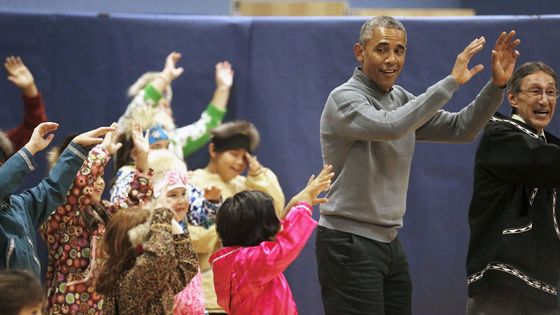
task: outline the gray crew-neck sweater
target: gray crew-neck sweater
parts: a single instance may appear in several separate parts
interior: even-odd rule
[[[383,242],[390,242],[396,238],[398,229],[402,227],[412,158],[416,140],[461,143],[472,141],[502,103],[504,91],[488,82],[473,102],[457,113],[451,113],[440,109],[460,86],[450,75],[427,89],[425,93],[416,97],[396,84],[388,94],[362,73],[360,69],[355,69],[353,76],[345,83],[333,90],[328,97],[321,117],[320,131],[323,160],[325,164],[332,164],[335,175],[331,189],[326,196],[330,201],[322,205],[319,225]]]

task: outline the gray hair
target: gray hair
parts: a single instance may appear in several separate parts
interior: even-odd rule
[[[558,83],[555,71],[551,67],[544,63],[539,61],[531,61],[523,64],[518,68],[514,71],[508,83],[508,92],[514,94],[519,93],[521,89],[521,83],[524,78],[528,76],[537,72],[543,72],[549,75],[554,79],[555,83],[556,90],[558,90]],[[516,114],[517,112],[516,108],[512,106],[512,114]]]
[[[385,28],[401,30],[403,33],[406,41],[407,35],[405,28],[402,23],[393,17],[389,16],[377,16],[365,22],[362,26],[360,31],[359,42],[360,45],[365,46],[367,42],[371,37],[372,32],[376,28]]]

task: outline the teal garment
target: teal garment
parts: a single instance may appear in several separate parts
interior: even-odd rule
[[[61,155],[57,163],[46,177],[35,187],[27,189],[21,193],[13,195],[14,191],[18,188],[26,175],[35,169],[34,158],[27,149],[22,148],[0,167],[0,269],[25,269],[31,271],[39,278],[41,268],[36,249],[36,230],[59,205],[65,202],[67,193],[74,179],[86,156],[87,151],[75,143],[71,142]]]

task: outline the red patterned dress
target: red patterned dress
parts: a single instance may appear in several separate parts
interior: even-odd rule
[[[103,297],[95,292],[93,284],[94,274],[97,270],[96,248],[105,230],[105,226],[111,214],[118,210],[122,206],[135,205],[142,201],[148,201],[152,195],[151,176],[137,171],[131,180],[131,189],[127,199],[112,203],[102,200],[100,204],[91,204],[91,198],[97,177],[103,175],[104,169],[110,158],[109,153],[99,145],[91,150],[78,173],[68,194],[66,203],[60,206],[49,217],[42,227],[41,232],[48,245],[48,265],[46,279],[48,306],[48,314],[101,314],[103,302]]]

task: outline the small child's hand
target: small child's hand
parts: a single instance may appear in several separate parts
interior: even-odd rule
[[[22,90],[25,96],[29,97],[33,97],[37,96],[38,92],[35,83],[34,78],[32,74],[23,62],[20,57],[8,56],[4,64],[5,68],[8,73],[8,80],[12,82],[16,86]]]
[[[105,135],[103,140],[101,144],[102,147],[105,148],[110,155],[114,154],[122,145],[121,143],[116,143],[117,137],[117,135],[115,131],[110,131],[105,134]],[[115,129],[116,129],[117,125],[118,124],[114,123],[110,126]]]
[[[77,144],[83,147],[87,147],[98,144],[102,143],[104,139],[100,138],[110,132],[115,132],[117,124],[113,123],[110,127],[100,127],[96,129],[83,133],[75,137],[72,141]]]
[[[212,185],[208,186],[204,189],[204,198],[209,201],[213,202],[217,202],[220,200],[221,196],[221,190],[219,187]]]
[[[132,138],[133,144],[137,154],[143,154],[148,155],[150,150],[150,146],[149,141],[150,130],[147,130],[145,134],[143,134],[142,127],[143,126],[139,123],[135,122],[133,123]]]
[[[173,80],[180,76],[183,72],[185,70],[181,67],[177,68],[176,65],[180,58],[181,58],[181,54],[177,52],[172,52],[167,56],[165,65],[160,75],[161,75],[163,79],[167,80],[167,83],[169,83]]]
[[[42,150],[46,148],[51,142],[54,137],[54,134],[50,133],[56,131],[59,125],[58,123],[50,122],[45,122],[40,124],[34,129],[31,137],[29,141],[24,147],[33,155]]]
[[[149,138],[150,134],[150,130],[146,131],[145,136],[143,133],[141,124],[134,122],[133,124],[132,137],[132,141],[134,146],[136,157],[136,168],[142,172],[147,171],[149,167],[148,160],[148,156],[150,149]]]
[[[284,209],[280,216],[280,219],[283,219],[290,210],[296,203],[301,202],[305,202],[314,205],[322,203],[326,203],[328,200],[325,198],[318,198],[318,196],[321,192],[326,191],[330,188],[331,180],[334,175],[332,172],[332,165],[325,165],[317,177],[313,175],[310,177],[306,186],[303,190],[293,197]]]
[[[251,176],[255,176],[259,175],[262,171],[263,167],[257,159],[257,157],[247,152],[246,151],[245,156],[245,157],[248,163],[248,175]]]
[[[231,65],[228,61],[224,61],[219,63],[215,65],[215,74],[216,88],[220,90],[229,90],[233,83],[234,72],[232,69]]]
[[[330,188],[331,180],[334,175],[331,171],[332,171],[332,165],[325,165],[319,174],[316,178],[312,175],[309,179],[306,187],[300,192],[302,200],[300,200],[313,205],[324,203],[328,201],[326,198],[318,198],[318,196],[321,192],[326,191]]]

